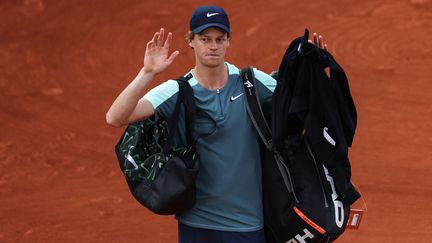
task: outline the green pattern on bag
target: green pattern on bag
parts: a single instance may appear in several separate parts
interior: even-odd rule
[[[126,155],[123,161],[124,174],[133,181],[141,181],[145,179],[152,181],[157,177],[165,164],[172,156],[185,157],[189,157],[195,159],[196,154],[192,152],[187,147],[172,147],[169,152],[169,156],[162,153],[163,149],[162,144],[165,144],[168,137],[167,121],[162,121],[156,122],[150,119],[146,120],[137,122],[130,124],[124,134],[120,148],[122,154]]]

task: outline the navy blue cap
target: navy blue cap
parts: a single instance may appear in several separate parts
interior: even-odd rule
[[[230,33],[230,25],[229,21],[228,16],[223,8],[215,6],[209,5],[205,5],[207,6],[202,6],[197,8],[192,15],[190,19],[190,30],[197,34],[210,27],[217,27],[229,33]]]

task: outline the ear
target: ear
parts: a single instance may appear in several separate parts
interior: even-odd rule
[[[191,41],[190,40],[188,44],[193,50],[194,48],[193,40],[192,40]]]

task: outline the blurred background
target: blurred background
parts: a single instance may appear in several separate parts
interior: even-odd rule
[[[352,166],[352,180],[360,188],[368,209],[358,230],[348,230],[337,242],[429,242],[432,235],[432,211],[428,200],[432,200],[432,122],[432,94],[432,0],[362,0],[297,1],[291,0],[261,1],[205,1],[73,0],[65,1],[43,0],[0,0],[0,242],[177,242],[177,225],[172,216],[156,216],[140,205],[131,196],[117,164],[114,147],[124,129],[109,128],[105,122],[105,114],[112,102],[128,83],[135,77],[142,65],[145,46],[160,26],[173,33],[172,51],[179,50],[180,54],[171,67],[157,78],[155,84],[186,73],[194,66],[193,54],[184,41],[191,13],[198,5],[215,4],[224,7],[230,16],[233,34],[227,60],[240,68],[252,65],[267,72],[277,69],[287,46],[295,38],[302,35],[305,27],[322,34],[331,52],[346,72],[359,117],[356,135],[349,155]]]

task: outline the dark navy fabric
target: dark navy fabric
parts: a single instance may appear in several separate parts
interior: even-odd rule
[[[261,230],[249,232],[238,232],[222,231],[206,229],[192,227],[179,223],[178,226],[178,243],[265,243],[265,239],[264,230]]]

